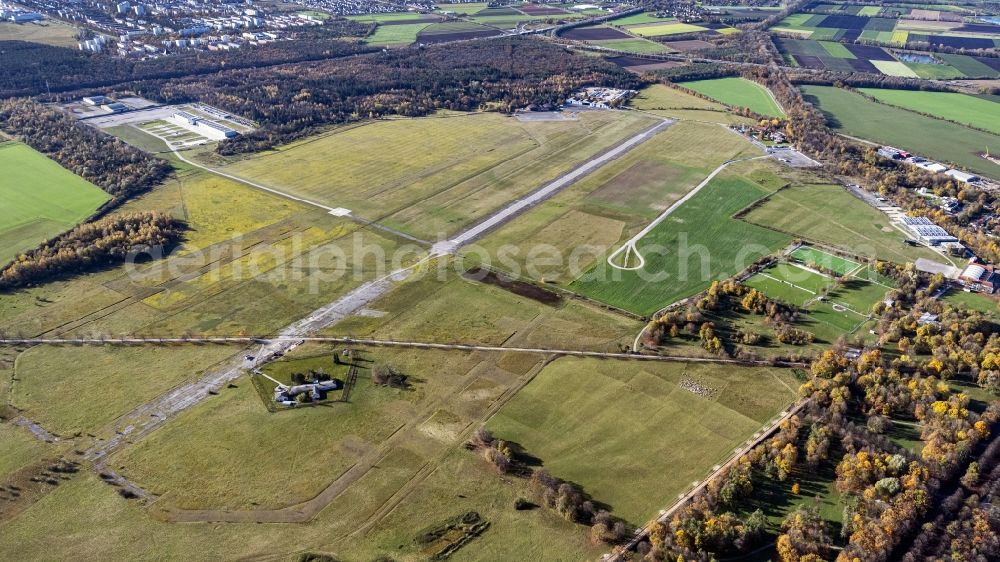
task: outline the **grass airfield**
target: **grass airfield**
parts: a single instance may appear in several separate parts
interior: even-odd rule
[[[606,549],[590,542],[586,530],[545,507],[523,512],[512,507],[518,497],[537,500],[526,479],[501,475],[462,444],[482,424],[539,458],[553,475],[575,482],[618,515],[640,525],[795,400],[798,381],[787,370],[684,363],[660,364],[546,357],[536,353],[365,349],[350,401],[269,412],[247,374],[109,458],[107,465],[153,494],[150,500],[126,500],[87,466],[3,524],[0,558],[43,559],[73,556],[154,561],[168,551],[180,558],[296,558],[305,553],[326,553],[344,560],[428,560],[431,548],[415,542],[420,532],[471,510],[491,523],[487,532],[453,554],[449,560],[597,559]],[[527,251],[543,243],[564,252],[584,244],[595,247],[581,270],[601,267],[608,253],[638,232],[727,160],[757,156],[758,149],[722,125],[742,121],[718,104],[660,86],[645,91],[629,112],[584,112],[569,121],[527,122],[488,113],[385,120],[336,129],[249,159],[223,159],[196,148],[185,155],[247,179],[354,212],[419,238],[457,231],[668,116],[679,122],[482,238],[481,246],[493,255],[505,246],[521,252],[513,261],[530,287],[483,282],[460,274],[480,261],[469,254],[437,261],[323,333],[371,338],[610,351],[631,345],[645,323],[636,317],[700,289],[701,281],[686,284],[586,283],[560,265],[527,272]],[[169,334],[269,334],[375,277],[392,264],[353,248],[353,236],[391,256],[403,239],[174,160],[176,178],[123,206],[121,212],[156,208],[189,222],[187,240],[169,257],[129,272],[115,268],[28,289],[0,299],[0,325],[32,335]],[[43,347],[0,353],[0,406],[9,403],[62,439],[45,445],[14,426],[0,424],[5,477],[112,436],[118,417],[245,350],[223,346],[111,348]],[[769,251],[784,249],[791,237],[734,216],[748,204],[802,182],[805,172],[784,170],[768,159],[732,165],[650,234],[653,242],[671,241],[683,230],[727,257],[736,241],[751,239]],[[329,368],[337,347],[306,343],[265,369]],[[409,377],[405,389],[374,385],[369,370],[376,364],[391,364]],[[111,131],[155,150],[164,148],[138,129]],[[685,344],[669,351],[705,357],[699,346]],[[321,249],[339,247],[347,261],[332,260]],[[682,428],[663,441],[663,426]],[[419,248],[406,256],[407,265],[422,257]],[[707,391],[689,391],[691,379]],[[357,268],[358,276],[332,275]]]

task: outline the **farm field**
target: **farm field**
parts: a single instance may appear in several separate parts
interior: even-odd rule
[[[680,83],[684,87],[689,88],[716,100],[734,107],[745,107],[761,115],[775,117],[782,117],[784,113],[777,104],[771,94],[762,86],[752,81],[741,78],[720,78],[708,80],[700,80]]]
[[[713,124],[679,121],[622,157],[610,163],[557,196],[517,218],[482,240],[481,245],[491,256],[508,255],[510,264],[499,264],[506,270],[511,270],[534,279],[557,283],[571,289],[573,280],[603,261],[605,255],[644,227],[664,210],[704,179],[713,169],[728,159],[756,154],[757,150],[744,139]],[[539,248],[549,249],[562,259],[546,264],[548,254],[539,253]],[[536,258],[528,259],[533,251]]]
[[[630,102],[630,107],[643,111],[666,117],[702,121],[707,121],[725,124],[750,123],[749,119],[736,116],[727,110],[724,105],[700,98],[662,84],[655,84],[640,91]]]
[[[660,43],[638,38],[633,39],[610,40],[604,41],[589,41],[588,43],[605,48],[635,54],[649,54],[670,53],[675,51]]]
[[[365,38],[365,43],[380,46],[403,46],[411,44],[415,42],[420,32],[431,24],[427,22],[419,23],[408,23],[393,25],[378,25],[372,34]]]
[[[1000,135],[1000,103],[970,95],[947,92],[933,92],[871,88],[862,88],[862,92],[884,103],[936,116],[945,119],[987,130]]]
[[[832,127],[846,134],[896,146],[926,157],[954,164],[989,177],[1000,177],[1000,167],[977,155],[987,147],[1000,146],[1000,136],[972,129],[956,124],[920,115],[913,112],[870,101],[856,94],[838,88],[821,86],[803,86],[802,90],[807,99],[817,105],[827,117]]]
[[[547,122],[526,122],[496,114],[455,114],[426,118],[385,120],[322,134],[225,167],[226,171],[335,207],[345,207],[366,218],[381,222],[427,240],[455,231],[522,194],[530,192],[596,154],[611,147],[654,123],[650,117],[635,113],[607,112],[580,112],[575,119]],[[328,182],[329,177],[341,178],[335,185]],[[383,154],[395,155],[388,161]]]
[[[775,36],[774,41],[788,65],[813,69],[843,72],[863,72],[896,76],[914,76],[931,79],[996,77],[1000,75],[1000,69],[991,66],[1000,66],[990,59],[960,54],[899,52],[872,45],[842,44],[830,38],[826,40],[794,38]],[[901,46],[896,42],[887,38],[888,46]]]
[[[940,259],[939,255],[927,248],[913,247],[903,243],[904,233],[892,227],[888,217],[855,197],[840,186],[824,184],[795,185],[777,192],[768,198],[766,202],[747,213],[743,219],[752,223],[786,232],[793,236],[838,247],[854,255],[903,263],[914,262],[917,258]],[[831,208],[839,209],[835,215],[830,213]]]
[[[650,12],[644,12],[610,20],[607,24],[627,31],[633,35],[644,37],[660,37],[690,33],[702,33],[714,35],[736,33],[737,29],[718,23],[684,23],[673,17],[661,18]]]
[[[631,35],[619,29],[607,26],[590,26],[573,28],[564,32],[559,36],[568,39],[582,41],[589,44],[608,49],[637,54],[665,53],[674,51],[659,43]]]
[[[664,23],[637,25],[628,27],[629,31],[634,34],[643,37],[658,37],[697,32],[707,31],[707,28],[692,24],[677,22],[671,22],[669,23]]]
[[[771,27],[771,31],[789,34],[808,39],[854,42],[859,39],[887,45],[902,46],[912,43],[970,49],[991,49],[997,46],[1000,39],[1000,26],[984,24],[969,25],[957,18],[953,21],[941,20],[937,11],[893,6],[885,7],[849,5],[820,6],[817,13],[798,13],[790,15]],[[911,10],[922,12],[911,17]]]
[[[795,399],[796,381],[786,369],[720,368],[695,364],[652,364],[624,371],[607,362],[569,358],[563,358],[548,366],[487,424],[496,436],[520,444],[528,454],[539,457],[548,473],[575,482],[597,500],[609,504],[613,513],[635,524],[646,521],[678,494],[688,489],[691,482],[701,479],[711,465],[720,463],[728,454]],[[693,381],[708,391],[705,396],[683,389],[681,381]],[[636,454],[636,444],[641,444],[643,454]],[[608,471],[607,466],[618,466],[618,470]]]
[[[572,283],[571,288],[587,296],[639,314],[648,315],[671,303],[694,294],[708,287],[712,280],[727,278],[740,271],[761,256],[777,251],[791,240],[789,236],[736,219],[732,215],[769,193],[778,186],[761,185],[728,169],[714,178],[708,185],[636,243],[636,250],[646,258],[641,270],[619,270],[602,261]]]
[[[4,201],[3,211],[0,215],[0,263],[6,264],[20,253],[33,248],[44,241],[69,229],[92,214],[99,206],[112,198],[107,193],[26,145],[12,141],[0,142],[0,199]]]
[[[399,12],[397,13],[383,13],[354,15],[346,16],[346,19],[354,21],[375,23],[396,22],[411,22],[417,20],[428,20],[426,19],[440,20],[440,17],[412,12]]]
[[[40,23],[12,23],[4,22],[0,23],[0,41],[15,40],[25,41],[75,49],[78,45],[77,35],[79,31],[74,27],[55,20],[48,19]]]
[[[436,43],[499,35],[500,31],[494,28],[471,22],[461,21],[451,21],[442,23],[434,23],[424,28],[418,33],[416,41],[423,44]]]

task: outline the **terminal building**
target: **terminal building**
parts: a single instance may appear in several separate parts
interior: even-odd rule
[[[183,111],[178,111],[168,118],[167,121],[181,126],[191,131],[213,140],[223,140],[239,136],[238,132],[230,128],[208,119]]]

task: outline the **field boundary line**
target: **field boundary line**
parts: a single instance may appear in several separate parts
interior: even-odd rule
[[[92,345],[125,346],[150,345],[202,345],[206,344],[237,345],[261,344],[291,348],[303,343],[334,343],[366,347],[398,347],[431,350],[447,350],[469,352],[508,352],[537,354],[551,356],[567,356],[646,361],[692,362],[787,367],[800,367],[808,364],[799,362],[759,360],[741,360],[729,358],[611,352],[581,349],[518,347],[507,347],[469,343],[442,343],[407,340],[395,340],[338,336],[277,335],[273,336],[231,336],[175,337],[67,338],[12,338],[0,339],[0,346],[45,345],[67,345],[71,346]],[[247,369],[251,369],[266,358],[261,356],[254,365],[248,365]]]

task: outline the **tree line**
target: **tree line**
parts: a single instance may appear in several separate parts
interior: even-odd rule
[[[130,258],[139,258],[165,254],[180,241],[183,230],[183,224],[168,215],[153,211],[114,215],[92,222],[80,225],[45,244],[18,257],[0,271],[0,291],[15,289],[47,281],[56,277],[71,275],[119,264]]]

